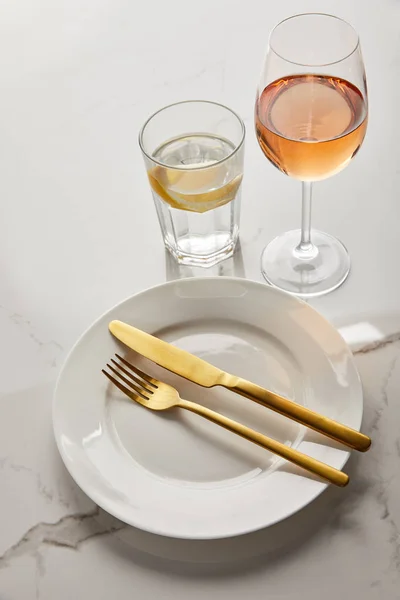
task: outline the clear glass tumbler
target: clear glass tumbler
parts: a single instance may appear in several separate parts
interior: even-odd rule
[[[211,266],[233,255],[239,232],[240,201],[243,170],[245,127],[239,116],[225,106],[207,101],[184,101],[162,108],[147,120],[139,134],[139,142],[143,155],[165,245],[179,263],[192,266]]]

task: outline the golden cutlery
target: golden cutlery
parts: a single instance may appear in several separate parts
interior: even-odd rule
[[[113,377],[107,370],[102,370],[108,379],[132,400],[151,410],[161,411],[176,407],[183,408],[201,416],[254,443],[320,477],[340,487],[347,485],[349,478],[347,474],[262,434],[206,407],[193,402],[181,399],[178,392],[175,388],[147,375],[117,354],[116,355],[120,362],[111,359],[112,364],[107,364],[108,369],[114,373],[118,378]]]
[[[333,439],[351,448],[361,451],[367,451],[371,444],[371,438],[353,429],[309,409],[273,392],[261,387],[246,380],[223,371],[201,359],[168,343],[123,322],[115,320],[109,323],[109,330],[118,339],[130,348],[168,370],[204,387],[222,386],[254,401]]]

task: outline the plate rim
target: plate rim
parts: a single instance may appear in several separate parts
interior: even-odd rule
[[[52,428],[57,447],[65,467],[72,478],[85,494],[97,505],[111,515],[128,525],[149,533],[175,539],[192,540],[204,540],[227,539],[249,534],[266,529],[286,520],[305,508],[319,497],[328,487],[329,483],[321,482],[321,487],[314,492],[306,502],[290,511],[284,517],[276,519],[263,526],[250,526],[235,532],[219,533],[214,535],[197,533],[197,535],[181,533],[177,536],[157,528],[144,525],[111,512],[106,502],[102,502],[102,494],[84,483],[79,475],[73,474],[70,468],[70,461],[65,452],[60,440],[59,429],[56,423],[56,397],[65,371],[76,349],[91,330],[110,313],[132,300],[138,297],[162,288],[172,287],[178,283],[188,284],[199,281],[206,282],[211,282],[216,280],[244,284],[267,290],[271,293],[281,297],[289,298],[317,314],[321,320],[341,338],[344,346],[348,351],[349,358],[351,362],[359,389],[360,404],[359,423],[353,428],[360,432],[364,410],[364,401],[362,384],[359,372],[356,365],[353,353],[338,329],[322,314],[315,308],[301,298],[270,285],[247,278],[230,276],[208,276],[204,277],[187,277],[168,281],[146,288],[128,296],[100,314],[79,336],[67,354],[58,375],[53,393],[52,404]],[[350,458],[351,451],[344,448],[341,464],[335,468],[342,470]]]

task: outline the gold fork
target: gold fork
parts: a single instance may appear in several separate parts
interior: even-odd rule
[[[343,487],[348,483],[349,479],[348,475],[330,466],[281,443],[208,408],[193,402],[181,399],[177,390],[171,386],[149,376],[117,354],[116,355],[120,362],[110,359],[114,366],[107,364],[108,368],[119,378],[117,379],[104,369],[102,371],[107,378],[132,400],[151,410],[161,411],[176,407],[183,408],[201,416],[293,463],[314,474],[336,485]]]

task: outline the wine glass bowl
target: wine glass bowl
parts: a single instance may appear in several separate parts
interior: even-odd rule
[[[340,19],[330,15],[311,13],[291,17],[277,25],[271,34],[267,53],[258,88],[255,109],[255,125],[258,142],[265,156],[280,170],[289,176],[302,181],[303,193],[302,230],[287,233],[273,240],[265,249],[262,258],[262,269],[264,276],[271,284],[301,296],[321,295],[338,287],[347,277],[350,267],[350,260],[346,249],[339,241],[327,234],[315,231],[311,237],[311,200],[312,182],[330,177],[345,168],[357,153],[363,141],[367,127],[368,109],[366,79],[358,36],[352,26]]]

